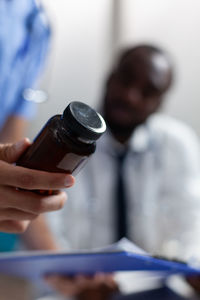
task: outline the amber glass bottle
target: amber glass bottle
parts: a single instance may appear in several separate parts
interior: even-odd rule
[[[58,172],[69,173],[75,175],[84,165],[90,155],[95,152],[96,144],[96,140],[105,132],[106,128],[105,122],[99,113],[98,113],[89,106],[81,102],[71,102],[64,111],[62,115],[56,115],[49,119],[32,144],[18,160],[17,165],[23,166],[28,168],[52,172]]]

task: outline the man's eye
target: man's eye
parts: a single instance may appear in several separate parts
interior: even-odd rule
[[[130,85],[130,81],[128,77],[126,76],[122,76],[120,77],[120,81],[123,85],[127,86]]]
[[[116,74],[117,77],[119,82],[125,85],[129,85],[127,86],[133,85],[134,81],[134,77],[132,73],[131,73],[129,69],[123,69],[119,71]]]

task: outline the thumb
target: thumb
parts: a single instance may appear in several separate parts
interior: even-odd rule
[[[17,161],[18,159],[22,154],[30,145],[31,143],[29,139],[27,138],[25,138],[21,140],[20,141],[13,144],[0,144],[0,159],[9,163],[13,163]]]

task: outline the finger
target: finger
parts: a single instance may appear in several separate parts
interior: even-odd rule
[[[1,168],[0,177],[0,182],[1,184],[30,190],[35,189],[41,189],[47,190],[51,189],[55,190],[72,186],[75,180],[74,177],[68,174],[54,173],[30,169],[12,165],[7,163],[3,161],[0,161],[0,170]]]
[[[31,192],[27,191],[17,190],[13,188],[7,187],[1,187],[0,190],[0,198],[1,200],[0,205],[1,209],[12,208],[19,209],[25,212],[28,212],[34,214],[38,214],[57,210],[61,209],[64,205],[67,199],[67,194],[63,191],[58,191],[58,193],[54,195],[50,196],[45,196]]]
[[[118,285],[114,279],[113,275],[111,274],[100,273],[96,273],[94,279],[95,277],[96,284],[98,285],[100,284],[104,284],[111,289],[118,289]]]
[[[10,233],[18,233],[16,234],[22,233],[26,230],[30,222],[28,221],[16,221],[8,220],[6,221],[1,221],[0,224],[0,230],[1,232]]]
[[[83,291],[88,289],[92,289],[96,288],[97,284],[98,286],[95,276],[88,276],[79,274],[79,275],[76,276],[76,281],[78,288],[79,286],[79,291]]]
[[[88,290],[94,290],[99,291],[102,293],[111,293],[117,291],[118,291],[118,286],[116,282],[114,281],[113,276],[109,275],[111,274],[100,273],[96,273],[90,280],[90,278],[86,278],[87,281],[88,279],[87,286],[85,283],[85,288],[86,286]],[[83,290],[84,292],[84,289]]]
[[[18,142],[13,144],[0,144],[0,160],[7,161],[5,162],[11,163],[16,162],[18,159],[22,154],[31,144],[31,142],[26,137]]]
[[[66,296],[75,296],[80,292],[76,283],[76,279],[69,278],[64,276],[54,275],[49,275],[45,277],[45,279],[50,286],[51,284],[51,286],[62,294]]]
[[[117,282],[115,281],[113,277],[106,277],[104,281],[109,289],[115,291],[119,291],[119,286]]]
[[[9,208],[7,209],[0,209],[0,222],[9,220],[18,221],[33,220],[38,217],[38,214],[35,214],[23,211],[16,209]]]

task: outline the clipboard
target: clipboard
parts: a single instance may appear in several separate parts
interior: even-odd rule
[[[36,251],[24,252],[17,252],[2,254],[0,256],[0,273],[3,274],[15,276],[32,280],[37,280],[42,278],[46,275],[51,274],[69,275],[69,276],[78,274],[91,275],[98,272],[102,272],[109,273],[125,271],[142,271],[161,272],[168,276],[174,274],[181,274],[185,275],[194,274],[200,274],[200,264],[193,266],[186,263],[176,262],[160,258],[154,257],[143,251],[130,242],[126,240],[126,244],[128,243],[129,247],[121,247],[122,243],[121,241],[108,247],[97,249],[90,251],[83,251],[71,253],[63,252]],[[130,245],[134,246],[130,248]]]

